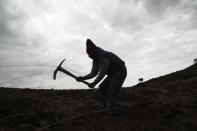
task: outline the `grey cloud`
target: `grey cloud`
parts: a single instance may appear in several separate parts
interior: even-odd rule
[[[162,22],[170,18],[171,16],[171,20],[173,17],[174,19],[173,27],[175,24],[175,29],[177,26],[177,30],[185,30],[193,28],[196,28],[197,24],[196,20],[197,8],[197,1],[193,0],[154,0],[148,0],[144,1],[144,6],[148,12],[149,14],[150,19],[153,18],[155,22]]]
[[[112,3],[110,3],[110,8],[107,4],[100,8],[102,8],[101,15],[105,20],[108,25],[115,31],[120,31],[124,32],[126,31],[129,33],[135,32],[140,30],[156,22],[161,21],[165,18],[162,17],[165,16],[167,11],[169,14],[168,10],[174,11],[172,9],[182,4],[180,0],[150,0],[142,1],[144,0],[139,1],[135,0],[123,0],[125,1],[120,0],[116,0]]]
[[[31,37],[27,37],[23,31],[23,25],[27,17],[24,11],[23,11],[14,4],[17,4],[12,1],[1,0],[0,3],[0,53],[0,57],[1,65],[28,65],[40,63],[41,64],[45,61],[40,59],[39,58],[39,54],[43,51],[39,48],[42,41],[42,40],[39,35],[35,34],[34,33]],[[22,67],[18,68],[14,68],[1,68],[0,71],[0,80],[1,82],[13,79],[22,76],[30,74],[38,73],[47,72],[47,71],[40,68],[38,69],[34,68],[30,68],[30,69]]]
[[[64,57],[68,60],[62,65],[75,74],[80,75],[84,75],[90,71],[91,67],[91,61],[86,54],[85,49],[85,41],[88,36],[99,46],[107,50],[114,52],[126,61],[128,69],[128,77],[126,83],[128,87],[137,81],[138,77],[143,77],[147,79],[160,75],[174,71],[179,67],[180,68],[179,64],[184,65],[191,59],[191,62],[196,56],[196,17],[196,6],[194,1],[162,0],[127,0],[99,1],[95,2],[89,1],[78,3],[78,1],[49,1],[47,0],[40,2],[22,0],[20,7],[16,5],[15,1],[0,1],[0,52],[1,65],[23,64],[26,65],[57,65]],[[30,74],[44,73],[43,75],[21,79],[14,83],[6,84],[10,86],[14,85],[22,87],[26,86],[30,87],[32,86],[37,87],[42,83],[45,88],[49,87],[66,88],[64,87],[74,88],[74,86],[79,87],[78,83],[75,83],[74,80],[60,73],[59,72],[57,81],[52,81],[52,75],[54,68],[25,67],[21,68],[0,68],[0,82],[14,78]]]
[[[182,5],[182,8],[181,8],[184,12],[186,14],[190,15],[190,19],[189,17],[190,23],[190,28],[192,29],[196,29],[197,27],[197,20],[196,22],[197,16],[197,1],[195,0],[190,0],[186,2],[184,3],[186,4]]]
[[[184,15],[186,15],[190,16],[190,18],[189,22],[191,27],[196,27],[196,21],[197,7],[197,3],[196,1],[188,0],[187,1],[181,0],[145,0],[147,1],[126,0],[122,1],[121,0],[117,1],[114,1],[109,8],[109,6],[105,5],[102,9],[101,17],[103,17],[108,25],[115,31],[120,31],[124,32],[126,31],[129,33],[135,32],[147,27],[155,23],[162,22],[166,20],[171,16],[177,18],[177,19],[174,24],[180,23],[180,26],[177,25],[178,29],[179,28],[187,29],[186,24],[187,24],[184,19]],[[183,15],[183,17],[179,16],[178,17],[179,13]],[[185,26],[185,28],[181,27],[181,26]],[[180,20],[178,19],[183,19],[183,20],[178,21]]]
[[[9,14],[6,9],[6,7],[4,3],[5,3],[4,1],[0,1],[0,13],[1,11],[0,16],[0,41],[1,39],[0,44],[3,44],[4,40],[10,38],[8,37],[13,35],[13,34],[10,29],[9,26],[8,22],[10,18],[8,15]]]
[[[34,56],[39,52],[35,51],[38,50],[38,46],[39,48],[42,41],[39,35],[40,34],[34,34],[30,37],[27,37],[23,31],[23,27],[24,21],[25,21],[27,16],[26,16],[25,12],[19,9],[14,5],[17,3],[11,3],[13,2],[9,1],[2,0],[0,6],[0,13],[1,11],[0,18],[0,41],[1,53],[0,51],[1,64],[7,63],[11,64],[12,62],[13,60],[14,64],[16,61],[21,61],[23,60],[21,59],[28,58],[28,54],[30,56]],[[15,58],[14,62],[13,59],[11,58]]]
[[[167,12],[165,11],[170,8],[172,9],[174,8],[182,2],[182,0],[146,0],[145,2],[144,0],[145,7],[150,14],[158,18],[162,18],[160,17]]]
[[[103,7],[101,7],[100,17],[102,17],[106,24],[115,31],[125,31],[130,32],[130,33],[140,29],[143,28],[144,24],[142,22],[144,18],[145,12],[144,13],[142,8],[142,10],[140,10],[142,2],[131,1],[127,0],[122,1],[118,0],[113,1],[115,2],[109,3],[105,3]],[[136,13],[136,9],[140,11]]]

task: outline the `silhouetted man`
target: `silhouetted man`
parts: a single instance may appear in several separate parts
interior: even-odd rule
[[[86,51],[88,55],[93,61],[91,72],[87,75],[82,77],[77,77],[76,80],[80,82],[80,81],[90,79],[96,76],[97,76],[95,80],[91,83],[89,85],[90,88],[94,88],[96,84],[98,84],[107,74],[107,76],[103,82],[99,85],[99,93],[103,100],[104,105],[105,105],[108,110],[112,110],[119,106],[117,102],[118,102],[118,98],[119,92],[127,75],[127,71],[126,69],[125,62],[122,60],[116,55],[111,52],[106,51],[97,46],[89,39],[87,39],[86,44]]]

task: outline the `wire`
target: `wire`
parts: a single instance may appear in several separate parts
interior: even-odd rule
[[[1,65],[0,67],[4,68],[5,67],[46,67],[53,68],[57,66],[53,66],[41,65],[8,65],[4,66],[6,65]],[[1,83],[0,84],[1,87],[3,84],[9,83],[16,80],[21,79],[28,77],[39,75],[45,74],[43,73],[41,74],[33,74],[27,75],[20,77],[19,77],[5,81]]]
[[[40,65],[8,65],[4,66],[6,65],[1,65],[0,67],[48,67],[51,68],[56,67],[58,66],[54,66]]]
[[[2,68],[6,67],[10,68],[8,67],[44,67],[53,68],[58,66],[54,66],[40,65],[0,65],[0,69],[2,66]],[[1,87],[3,84],[9,83],[16,80],[21,79],[28,77],[39,75],[46,74],[44,73],[40,74],[32,74],[20,77],[19,77],[5,81],[1,83],[0,84]],[[70,69],[72,72],[76,73],[76,72]]]
[[[39,74],[33,74],[27,75],[20,77],[19,77],[5,81],[1,83],[0,84],[1,87],[3,84],[11,82],[16,80],[21,79],[28,77],[39,75],[45,74],[46,73],[43,73]]]

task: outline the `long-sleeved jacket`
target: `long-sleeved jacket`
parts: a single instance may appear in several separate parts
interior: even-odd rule
[[[118,56],[111,52],[106,51],[98,47],[97,46],[96,55],[97,55],[96,59],[93,59],[92,67],[91,72],[87,75],[83,77],[86,81],[86,79],[90,79],[94,77],[98,74],[98,75],[94,81],[94,83],[98,83],[102,80],[105,75],[112,75],[117,71],[123,66],[124,66],[125,62],[118,57]]]

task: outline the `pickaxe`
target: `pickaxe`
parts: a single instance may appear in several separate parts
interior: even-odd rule
[[[65,60],[64,58],[60,64],[59,64],[54,72],[53,77],[54,80],[56,80],[56,78],[57,72],[60,70],[57,68],[60,68],[62,64]],[[64,69],[61,71],[68,75],[76,79],[78,77],[76,76],[70,72]],[[87,85],[89,85],[89,83],[83,80],[81,81],[79,81]]]

